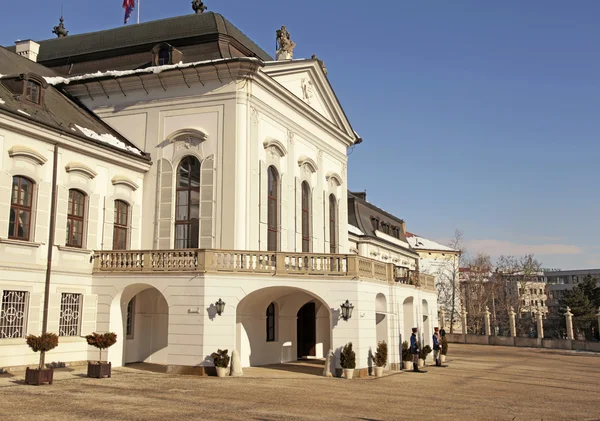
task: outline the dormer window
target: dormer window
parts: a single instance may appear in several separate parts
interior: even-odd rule
[[[25,91],[24,95],[26,100],[35,104],[40,104],[41,94],[41,86],[38,82],[31,80],[25,80]]]
[[[171,45],[167,43],[161,43],[154,46],[152,50],[152,66],[161,66],[175,64],[181,62],[183,58],[183,54],[178,50]]]
[[[157,64],[158,65],[160,66],[165,65],[172,64],[171,59],[171,52],[166,48],[161,48],[158,53]]]
[[[371,220],[372,226],[374,231],[375,230],[379,230],[379,219],[372,217]]]

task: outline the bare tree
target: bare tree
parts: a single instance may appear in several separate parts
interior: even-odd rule
[[[467,313],[467,322],[468,326],[473,332],[478,334],[482,332],[484,328],[484,315],[486,307],[495,293],[495,285],[489,281],[492,271],[491,257],[483,253],[479,253],[474,257],[465,261],[465,268],[462,274],[461,285],[461,302],[463,307]]]
[[[437,279],[438,301],[439,305],[449,312],[450,324],[450,333],[453,333],[454,325],[459,318],[460,296],[460,268],[466,252],[463,240],[463,233],[457,229],[454,233],[453,237],[447,245],[454,250],[458,251],[458,254],[450,253],[446,254],[445,260],[441,264],[437,266],[435,275]]]

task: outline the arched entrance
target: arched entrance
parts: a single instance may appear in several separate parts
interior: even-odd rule
[[[388,342],[388,319],[387,300],[384,294],[380,293],[376,295],[376,301],[375,305],[376,311],[376,337],[377,343],[384,341],[387,343]]]
[[[114,352],[120,353],[116,357],[124,364],[142,362],[158,364],[167,364],[168,354],[168,331],[169,309],[167,301],[160,291],[149,285],[141,284],[127,286],[121,294],[115,298],[111,307],[111,330],[115,332],[121,340],[117,341]]]
[[[239,351],[243,367],[260,366],[294,361],[304,357],[323,358],[332,345],[331,310],[323,300],[310,292],[295,287],[271,287],[258,290],[248,295],[238,303],[236,314],[236,347]]]
[[[413,297],[409,297],[404,300],[403,305],[403,318],[404,324],[403,322],[404,327],[403,332],[403,341],[408,341],[411,335],[411,331],[413,327],[417,327],[415,323],[414,316],[414,301]]]

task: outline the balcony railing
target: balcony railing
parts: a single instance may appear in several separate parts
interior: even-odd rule
[[[401,283],[435,291],[434,276],[412,272],[405,278],[397,278],[394,265],[355,255],[270,252],[259,252],[224,250],[199,250],[191,249],[186,250],[95,251],[94,259],[94,273],[176,272],[273,274],[285,276],[314,277],[336,277],[352,279],[370,279],[390,283]]]

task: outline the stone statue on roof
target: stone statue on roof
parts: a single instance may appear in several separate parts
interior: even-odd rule
[[[293,41],[291,41],[289,32],[287,30],[286,26],[282,26],[280,29],[276,31],[276,39],[278,46],[276,54],[277,61],[285,60],[289,60],[293,59],[293,51],[296,45]]]
[[[202,14],[207,8],[201,0],[193,0],[192,3],[192,7],[196,14]]]
[[[65,37],[68,35],[68,31],[66,29],[64,25],[64,20],[62,16],[61,16],[59,20],[59,24],[58,26],[54,26],[52,33],[56,34],[58,38]]]
[[[317,59],[319,58],[315,55],[317,54],[313,54],[311,58],[314,60],[317,60],[325,75],[327,75],[327,69],[325,65],[323,60]]]

